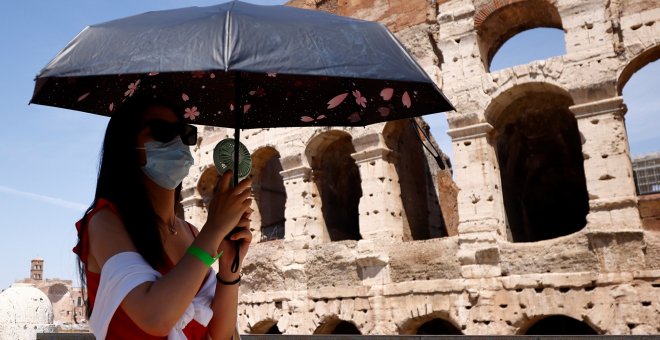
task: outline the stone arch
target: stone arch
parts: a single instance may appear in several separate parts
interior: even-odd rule
[[[352,334],[361,335],[362,333],[354,323],[350,321],[346,321],[341,319],[335,315],[325,318],[314,331],[313,334],[317,335],[320,334]]]
[[[251,174],[253,181],[253,191],[256,208],[252,215],[255,225],[260,225],[260,241],[266,241],[284,238],[286,193],[282,177],[279,173],[283,170],[280,160],[280,154],[275,148],[268,146],[257,149],[252,155],[253,164]]]
[[[271,319],[267,319],[259,322],[250,328],[249,334],[283,334],[280,330],[277,325],[277,320]]]
[[[622,70],[618,73],[617,82],[617,91],[619,95],[622,95],[623,89],[634,73],[635,73],[650,63],[660,59],[660,44],[656,44],[656,45],[643,51],[632,58],[629,63],[624,66]]]
[[[402,217],[404,230],[403,235],[403,240],[423,240],[447,235],[442,214],[429,163],[421,143],[417,136],[417,132],[411,125],[410,120],[404,120],[390,121],[384,126],[383,135],[387,147],[395,153],[395,167],[399,181],[403,211]]]
[[[216,168],[211,165],[206,168],[202,173],[199,179],[197,186],[197,190],[202,199],[203,205],[205,209],[212,198],[212,197],[220,176]]]
[[[52,285],[48,288],[48,296],[52,303],[56,303],[57,302],[65,296],[65,295],[69,293],[69,290],[66,285],[65,285],[61,283],[57,283]]]
[[[515,242],[532,242],[564,236],[580,230],[586,225],[586,216],[589,210],[589,202],[584,171],[581,137],[575,117],[568,107],[574,104],[570,95],[564,90],[548,84],[536,83],[529,83],[509,89],[496,97],[486,111],[485,118],[494,128],[489,137],[490,143],[495,147],[500,174],[504,206],[506,214],[509,238]]]
[[[478,36],[478,43],[484,68],[488,71],[494,55],[505,42],[516,34],[529,29],[542,27],[563,29],[561,17],[556,5],[556,0],[490,0],[476,10],[474,21],[474,26]]]
[[[431,314],[409,319],[398,327],[400,335],[462,335],[459,325],[446,313],[438,312],[433,312]]]
[[[321,198],[321,207],[327,233],[331,241],[350,240],[357,240],[361,239],[359,227],[359,214],[358,209],[360,198],[362,194],[360,173],[355,161],[351,156],[355,151],[352,141],[351,135],[343,131],[335,130],[329,130],[315,136],[308,143],[305,153],[308,163],[312,170],[312,178],[317,188]]]
[[[594,335],[603,334],[592,325],[584,321],[581,321],[572,317],[559,314],[555,314],[553,315],[543,316],[530,319],[528,323],[520,328],[517,334],[520,335]]]

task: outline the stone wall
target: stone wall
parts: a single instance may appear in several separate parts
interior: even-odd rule
[[[456,190],[445,190],[454,184],[439,184],[448,177],[436,162],[421,161],[425,179],[420,187],[427,202],[423,209],[406,208],[406,197],[412,193],[397,162],[403,151],[387,138],[406,136],[405,125],[394,122],[363,128],[278,129],[245,131],[243,141],[254,154],[266,148],[279,157],[286,196],[284,239],[258,243],[261,225],[254,221],[255,241],[244,263],[239,310],[241,332],[300,334],[333,333],[346,321],[363,334],[417,334],[431,326],[449,333],[511,335],[533,333],[538,325],[561,316],[579,323],[595,334],[655,334],[660,332],[660,237],[656,229],[643,226],[634,185],[625,125],[626,105],[621,90],[632,74],[660,56],[660,5],[656,1],[590,0],[545,0],[351,1],[295,0],[293,4],[386,23],[457,108],[447,115],[454,154],[453,171]],[[510,151],[512,130],[527,138],[549,135],[539,124],[518,119],[540,110],[547,113],[560,112],[579,138],[560,138],[557,151],[543,151],[546,157],[578,151],[583,163],[572,159],[558,170],[543,162],[537,168],[546,179],[557,171],[573,174],[568,176],[586,189],[586,194],[574,204],[585,204],[582,223],[558,234],[536,233],[526,242],[519,241],[512,213],[545,214],[542,200],[531,210],[507,208],[513,198],[505,171],[520,171],[527,176],[533,168],[502,166],[502,150],[509,152],[509,159],[529,158],[530,152]],[[344,230],[349,236],[337,239],[326,221],[321,190],[333,163],[318,163],[326,151],[339,146],[348,150],[358,170],[360,190],[347,193],[357,203],[357,226]],[[555,27],[564,30],[567,54],[490,73],[492,56],[509,37],[533,27]],[[217,175],[211,164],[213,145],[231,133],[223,129],[206,129],[194,152],[198,166],[184,182],[183,204],[186,217],[200,227],[206,216],[205,206]],[[561,176],[548,182],[531,179],[531,195],[547,189],[557,198]],[[454,195],[457,210],[446,214]],[[523,224],[533,229],[542,227],[534,223]]]

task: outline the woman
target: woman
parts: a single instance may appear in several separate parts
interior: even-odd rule
[[[237,242],[240,248],[239,259],[241,264],[252,237],[249,228],[251,182],[246,179],[231,189],[231,172],[222,176],[214,197],[209,204],[207,222],[199,232],[189,224],[175,215],[175,206],[182,181],[193,162],[188,146],[196,143],[196,127],[182,123],[182,119],[169,105],[132,97],[112,115],[106,131],[94,202],[77,224],[79,240],[74,250],[78,255],[81,280],[87,289],[91,328],[97,337],[111,339],[201,338],[230,339],[236,329],[239,271],[230,270]],[[216,276],[209,267],[217,258],[219,271]],[[243,228],[227,237],[236,225]]]

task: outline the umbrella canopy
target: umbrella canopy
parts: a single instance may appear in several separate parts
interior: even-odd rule
[[[182,114],[190,123],[235,128],[252,128],[314,126],[356,126],[446,111],[454,109],[433,82],[391,33],[382,24],[333,15],[329,13],[284,6],[261,6],[236,1],[209,7],[194,7],[146,13],[87,27],[64,48],[38,75],[31,103],[54,106],[109,116],[127,98],[137,94],[166,98],[178,103]]]

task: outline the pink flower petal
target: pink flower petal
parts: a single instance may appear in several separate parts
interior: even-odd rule
[[[405,91],[402,96],[402,101],[403,105],[407,108],[410,108],[411,106],[411,100],[409,95],[407,91]]]
[[[159,72],[150,72],[149,71],[148,76],[154,76],[159,74]]]
[[[243,112],[246,113],[248,112],[251,107],[251,104],[245,104],[243,107]]]
[[[88,92],[80,96],[77,100],[79,102],[83,100],[88,96],[89,96],[90,92]]]
[[[333,98],[327,103],[328,105],[327,109],[331,109],[337,106],[343,102],[348,95],[348,93],[344,93],[339,95],[338,95]]]
[[[114,110],[114,102],[111,102],[109,105],[109,112],[113,112]]]
[[[385,88],[380,92],[380,96],[384,99],[382,100],[388,101],[392,98],[394,90],[392,89],[394,88]]]
[[[187,101],[189,100],[189,96],[187,94],[183,93],[182,94],[181,96],[183,101]]]
[[[233,103],[229,105],[230,111],[233,111],[234,110],[234,106]]]
[[[211,73],[209,77],[212,79],[214,79],[215,78],[215,74],[213,73]]]
[[[348,119],[351,123],[353,123],[357,122],[361,120],[361,117],[358,112],[355,112],[349,116]]]
[[[327,118],[325,115],[321,115],[317,117],[316,120],[319,120]]]
[[[314,118],[307,116],[302,116],[301,119],[301,121],[306,123],[313,122],[314,120]]]
[[[249,91],[249,93],[248,91],[249,95],[253,96],[254,94],[255,96],[256,91]]]
[[[387,117],[390,113],[390,109],[387,107],[379,107],[378,110],[380,114],[381,117]]]

